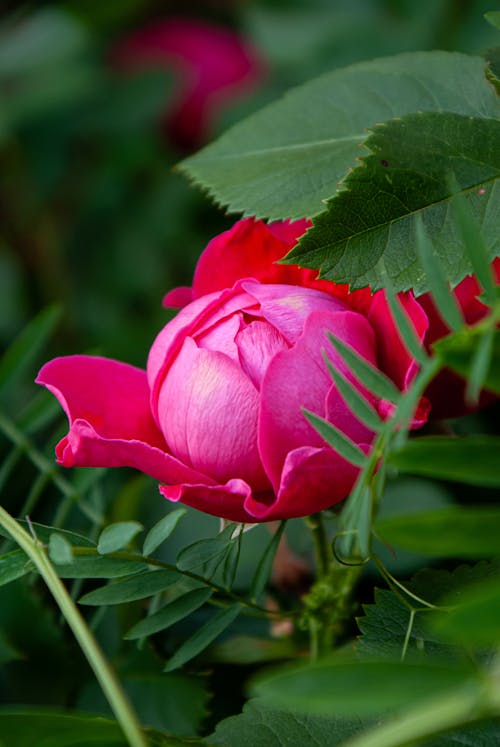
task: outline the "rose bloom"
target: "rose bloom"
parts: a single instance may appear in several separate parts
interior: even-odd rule
[[[328,371],[323,354],[353,383],[383,419],[392,413],[391,404],[364,390],[351,374],[329,340],[328,331],[385,374],[404,392],[410,387],[418,369],[398,334],[383,291],[373,294],[367,289],[349,293],[347,287],[315,279],[315,272],[275,263],[289,251],[307,227],[307,221],[266,224],[246,218],[210,242],[198,262],[192,288],[179,288],[166,295],[166,305],[183,307],[158,335],[151,348],[146,371],[106,358],[79,355],[54,359],[42,368],[37,380],[57,397],[68,417],[71,429],[56,447],[57,461],[64,466],[134,467],[160,481],[160,492],[171,501],[179,501],[208,513],[238,522],[256,522],[303,516],[329,507],[347,497],[359,471],[325,442],[302,414],[303,407],[330,421],[366,453],[375,435],[347,407]],[[422,345],[447,331],[429,298],[416,300],[411,292],[398,297]],[[478,317],[477,284],[467,277],[456,291],[465,316]],[[423,397],[414,416],[413,428],[425,424],[430,404]]]
[[[179,17],[158,20],[143,28],[133,32],[116,43],[112,50],[110,58],[115,68],[127,71],[142,69],[164,69],[173,73],[175,85],[173,97],[165,104],[164,127],[171,140],[179,146],[189,149],[197,148],[208,140],[220,112],[231,102],[252,90],[261,80],[264,67],[259,55],[250,43],[231,29],[204,21]]]

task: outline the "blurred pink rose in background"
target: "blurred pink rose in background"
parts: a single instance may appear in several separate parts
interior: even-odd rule
[[[232,29],[199,20],[179,17],[156,21],[141,29],[133,32],[115,44],[111,54],[111,62],[118,69],[125,71],[154,68],[166,69],[174,73],[175,87],[173,97],[165,103],[164,125],[171,140],[180,147],[191,150],[200,146],[209,139],[220,112],[233,101],[252,91],[262,78],[265,65],[256,49]]]

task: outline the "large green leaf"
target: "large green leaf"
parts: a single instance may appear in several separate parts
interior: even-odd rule
[[[441,636],[463,644],[469,648],[474,645],[498,645],[500,641],[500,575],[463,588],[458,605],[456,607],[456,598],[445,596],[441,601],[442,605],[452,607],[449,611],[432,620],[432,626]]]
[[[142,725],[181,737],[195,737],[207,715],[207,702],[210,697],[207,686],[207,679],[199,674],[193,675],[157,673],[157,660],[155,664],[156,668],[137,669],[135,664],[130,672],[130,660],[124,662],[123,671],[118,671],[121,683]],[[77,703],[79,709],[111,718],[112,712],[97,681],[93,680],[86,685]],[[147,654],[143,653],[143,658],[148,659]]]
[[[475,681],[471,668],[467,666],[460,667],[433,662],[422,662],[387,660],[372,660],[360,661],[353,658],[339,656],[331,659],[324,659],[320,663],[293,669],[287,668],[262,675],[252,688],[253,694],[267,698],[269,703],[281,707],[293,708],[302,713],[315,713],[319,715],[375,716],[386,710],[392,710],[407,707],[465,685],[479,688],[479,682]]]
[[[375,528],[378,535],[386,542],[392,545],[433,557],[485,558],[500,555],[500,508],[496,507],[451,507],[433,511],[387,517],[376,522]]]
[[[320,269],[321,276],[356,288],[369,285],[375,290],[385,286],[388,276],[396,292],[412,288],[418,293],[429,290],[430,282],[420,263],[416,249],[417,224],[421,220],[446,278],[454,285],[473,269],[455,223],[455,218],[450,208],[453,194],[458,193],[466,197],[471,212],[478,223],[491,258],[499,253],[497,215],[500,210],[500,123],[499,119],[464,116],[456,113],[425,112],[411,114],[376,126],[365,143],[370,152],[345,180],[345,188],[329,201],[327,209],[315,219],[313,227],[287,256],[288,261],[307,267]]]
[[[443,642],[440,637],[430,632],[429,628],[425,626],[425,616],[430,614],[426,608],[420,607],[423,611],[412,616],[412,611],[409,606],[404,600],[404,593],[401,597],[392,591],[385,589],[375,589],[375,603],[363,607],[364,616],[357,620],[362,635],[357,644],[357,651],[365,658],[369,656],[381,657],[392,656],[400,656],[404,650],[415,657],[419,654],[427,657],[437,655],[441,657],[448,656],[453,653],[453,647]],[[415,608],[420,606],[415,602]]]
[[[490,487],[500,487],[500,438],[491,436],[472,435],[461,438],[435,436],[423,437],[409,441],[403,448],[389,455],[389,462],[402,471],[408,473]]]
[[[54,712],[35,712],[22,709],[7,709],[0,709],[0,744],[11,745],[18,747],[83,747],[83,745],[96,745],[96,747],[124,747],[126,742],[119,726],[115,721],[96,716],[84,715],[72,715]]]
[[[500,113],[500,104],[485,77],[483,60],[455,53],[426,52],[407,54],[361,63],[329,73],[293,90],[285,96],[232,128],[217,141],[182,163],[181,169],[208,191],[218,203],[228,206],[230,211],[274,219],[278,218],[312,216],[321,211],[323,201],[336,193],[338,185],[359,154],[359,144],[367,138],[366,127],[417,111],[447,111],[468,116],[495,117]]]
[[[3,707],[0,711],[0,747],[15,747],[125,747],[128,743],[116,721],[98,716],[80,713],[70,713],[51,710],[36,710],[27,708]],[[145,737],[150,747],[176,747],[187,743],[182,740],[150,730],[145,730]],[[190,740],[187,744],[202,744],[199,742]]]
[[[370,657],[399,657],[404,652],[414,658],[419,656],[427,660],[431,657],[437,657],[442,661],[462,654],[459,648],[436,631],[429,623],[441,614],[439,609],[434,609],[426,605],[439,605],[444,597],[449,605],[459,604],[465,586],[487,581],[498,577],[500,566],[498,562],[481,561],[473,566],[461,565],[452,572],[442,570],[428,569],[419,572],[405,585],[409,593],[384,589],[375,589],[374,603],[363,606],[364,616],[357,619],[358,626],[362,634],[357,643],[356,650],[363,659]]]
[[[219,723],[214,734],[207,738],[207,743],[224,747],[288,747],[294,745],[332,747],[337,747],[361,729],[363,723],[359,720],[346,720],[338,718],[300,714],[291,709],[279,709],[271,706],[262,698],[255,698],[248,702],[240,715],[230,717]]]

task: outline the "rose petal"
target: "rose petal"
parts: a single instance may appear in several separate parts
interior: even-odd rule
[[[224,485],[209,486],[200,484],[182,484],[170,486],[160,486],[160,493],[170,501],[179,502],[215,516],[239,523],[251,523],[255,521],[254,517],[244,509],[244,505],[253,492],[247,483],[240,479],[231,479]],[[262,495],[262,499],[272,502],[272,495]]]
[[[261,465],[257,447],[258,392],[237,364],[222,353],[199,349],[191,338],[186,338],[181,350],[171,366],[160,391],[158,407],[160,425],[172,453],[185,463],[210,476],[218,482],[224,482],[236,475],[250,484],[256,490],[268,489],[268,481]]]
[[[305,516],[322,510],[331,506],[347,497],[355,482],[359,469],[346,461],[330,448],[301,447],[287,454],[281,477],[276,500],[270,505],[263,501],[259,500],[260,496],[249,495],[245,500],[244,507],[253,520],[264,521]],[[369,449],[368,444],[359,444],[366,454]]]
[[[248,218],[237,222],[232,228],[211,240],[201,255],[196,268],[193,283],[193,294],[195,298],[214,291],[232,287],[234,283],[243,278],[253,278],[264,283],[281,283],[300,284],[299,280],[300,272],[296,266],[280,265],[276,263],[287,254],[296,242],[297,236],[304,232],[307,226],[306,220],[283,224],[283,230],[279,232],[278,224],[267,225],[263,222]]]
[[[285,338],[272,326],[266,322],[257,320],[240,330],[236,337],[236,341],[239,353],[239,362],[242,369],[259,391],[262,380],[270,362],[277,353],[288,348]]]
[[[236,313],[211,327],[201,335],[196,336],[196,342],[199,347],[205,349],[223,353],[233,360],[235,363],[239,363],[239,351],[236,342],[236,338],[242,325],[242,313]]]
[[[308,288],[301,288],[294,286],[267,284],[261,284],[254,281],[244,280],[241,284],[242,288],[259,302],[261,313],[268,322],[277,328],[290,344],[295,343],[302,333],[305,321],[312,312],[319,311],[331,312],[344,311],[347,307],[344,302],[320,291]]]
[[[418,370],[418,364],[408,351],[402,339],[391,313],[384,290],[379,291],[373,297],[367,316],[376,333],[377,339],[377,351],[378,367],[392,379],[399,389],[404,390],[408,389]],[[421,305],[414,297],[412,293],[401,294],[397,296],[403,310],[414,329],[418,340],[422,343],[426,335],[429,326],[428,317]]]
[[[155,339],[148,356],[147,369],[148,380],[151,392],[151,408],[154,418],[158,423],[157,401],[158,393],[169,365],[181,347],[186,336],[201,335],[222,320],[239,311],[244,311],[255,306],[255,298],[241,291],[241,287],[238,283],[235,288],[210,294],[194,301],[179,312],[160,332]]]
[[[190,303],[194,300],[193,297],[192,288],[188,286],[180,286],[173,289],[165,295],[162,301],[162,305],[168,308],[182,308]]]
[[[334,385],[322,356],[322,348],[327,349],[331,360],[342,372],[347,369],[331,346],[326,335],[327,329],[353,347],[371,363],[375,363],[374,340],[373,331],[365,318],[352,311],[332,312],[318,312],[311,313],[305,324],[303,333],[296,345],[287,351],[278,353],[271,361],[262,383],[259,422],[259,448],[263,465],[276,490],[278,489],[282,468],[288,453],[302,446],[324,447],[324,442],[302,414],[301,408],[306,408],[321,416],[326,414],[327,396]],[[346,423],[352,415],[344,405],[348,412],[341,422]]]
[[[58,462],[64,466],[97,467],[129,466],[146,473],[158,480],[167,481],[195,480],[199,482],[212,482],[209,478],[183,464],[167,453],[164,438],[154,423],[149,410],[149,392],[145,372],[129,365],[105,358],[78,355],[51,360],[41,370],[36,380],[55,395],[68,416],[70,427],[68,435],[61,440],[56,448]]]

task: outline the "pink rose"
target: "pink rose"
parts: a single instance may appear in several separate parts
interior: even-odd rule
[[[358,471],[327,445],[302,414],[303,407],[331,421],[366,452],[375,435],[351,413],[332,381],[322,356],[322,349],[341,372],[353,379],[327,337],[328,331],[353,347],[364,358],[388,375],[402,391],[410,387],[417,368],[397,333],[383,293],[372,294],[367,290],[348,294],[345,287],[314,279],[314,272],[273,263],[291,249],[307,222],[265,224],[247,218],[211,241],[199,261],[192,288],[177,289],[166,296],[166,303],[185,306],[159,334],[151,349],[146,372],[116,361],[86,356],[58,358],[45,365],[36,379],[56,396],[69,417],[70,430],[56,448],[58,462],[65,466],[132,466],[161,481],[160,492],[167,498],[231,520],[253,522],[307,515],[333,505],[348,495]],[[428,316],[411,293],[399,297],[419,339],[424,340],[428,329]],[[390,410],[390,404],[363,390],[364,397],[383,418]],[[424,399],[415,416],[414,427],[425,423],[429,404]]]
[[[162,68],[172,71],[175,77],[176,87],[173,98],[166,106],[164,118],[165,127],[171,139],[180,146],[192,149],[199,147],[208,139],[220,111],[231,101],[249,91],[260,81],[263,71],[263,64],[255,49],[231,29],[188,18],[172,18],[157,21],[142,29],[135,31],[116,44],[112,52],[112,63],[123,70]]]

